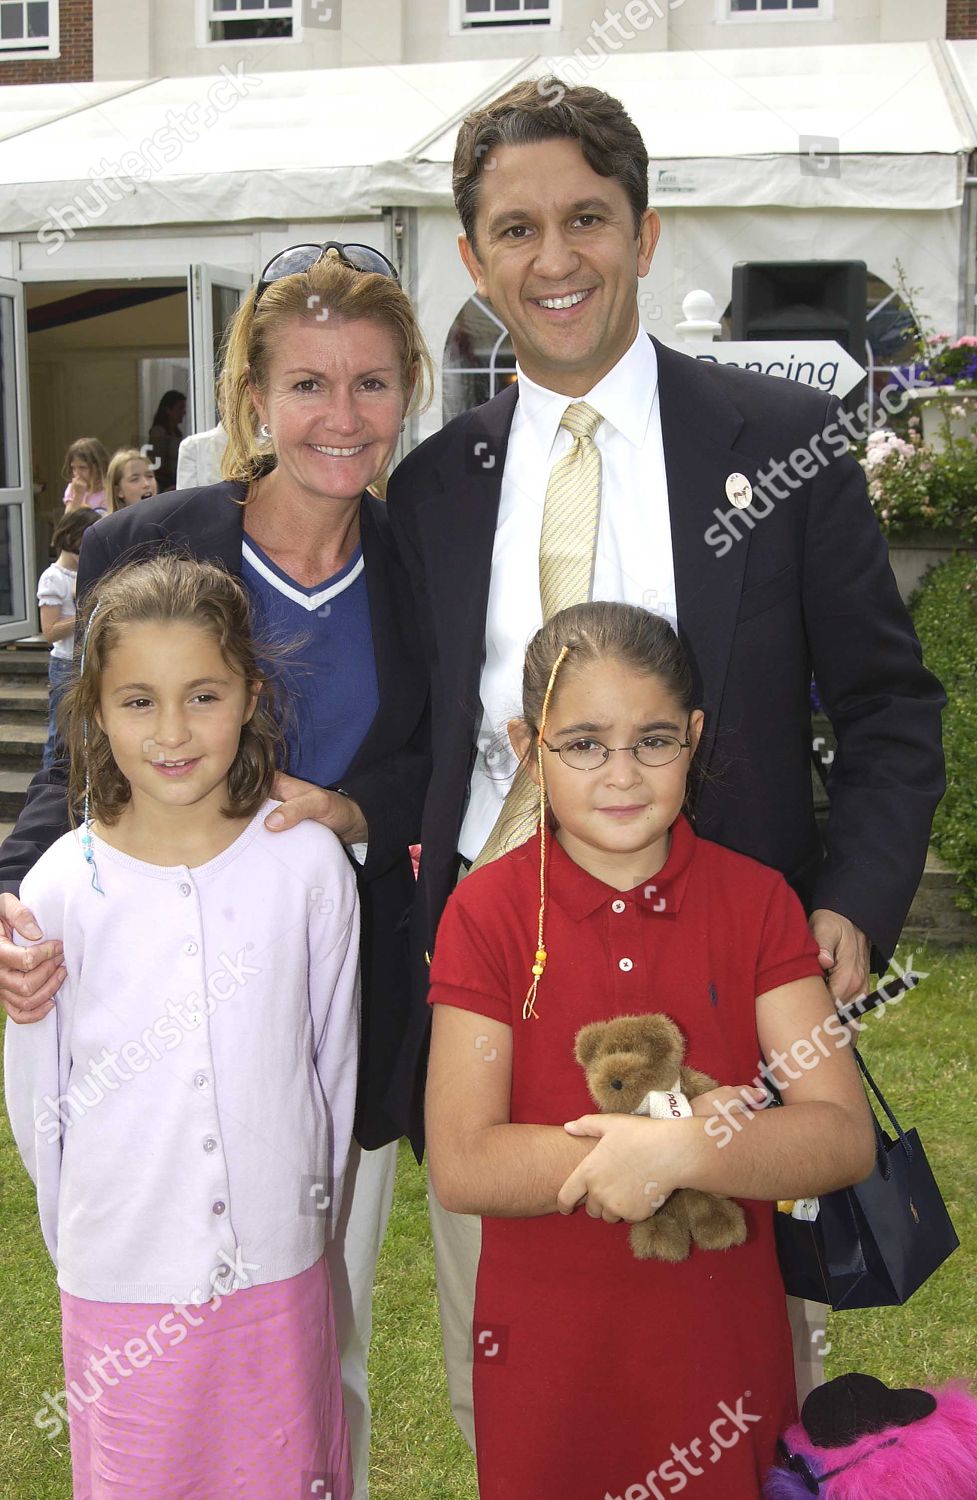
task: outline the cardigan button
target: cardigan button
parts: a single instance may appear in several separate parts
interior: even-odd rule
[[[191,894],[192,888],[190,884],[184,881],[179,884],[178,889],[180,894],[185,897],[189,896]]]
[[[209,1081],[206,1074],[202,1073],[199,1073],[194,1076],[193,1081],[194,1086],[199,1090],[207,1088]]]
[[[216,1200],[212,1206],[212,1212],[216,1215],[221,1215],[225,1212],[226,1204],[221,1200]]]
[[[210,1153],[216,1149],[218,1144],[217,1140],[212,1136],[208,1136],[203,1141],[203,1148],[205,1152]]]
[[[197,953],[198,949],[197,943],[192,940],[186,940],[183,945],[183,952],[189,955],[193,955]]]
[[[630,972],[633,968],[633,961],[629,958],[623,958],[619,960],[619,969],[625,972]]]

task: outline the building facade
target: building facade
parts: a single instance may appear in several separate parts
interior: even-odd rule
[[[977,0],[612,0],[604,5],[598,0],[0,0],[0,84],[193,76],[242,65],[259,72],[520,57],[532,52],[583,70],[595,55],[631,51],[693,50],[916,41],[977,36]]]

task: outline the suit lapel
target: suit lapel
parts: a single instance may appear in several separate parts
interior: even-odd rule
[[[186,503],[173,510],[167,518],[166,527],[168,538],[174,542],[186,542],[198,558],[218,562],[237,577],[241,576],[244,509],[240,503],[246,491],[243,485],[222,483],[217,485],[190,492]]]
[[[478,687],[485,646],[485,627],[491,575],[491,565],[508,439],[517,400],[517,388],[513,385],[459,422],[438,464],[439,488],[434,488],[418,505],[424,519],[420,530],[429,559],[429,578],[436,581],[429,602],[436,619],[438,639],[449,644],[452,659],[444,664],[446,686],[459,703],[475,714],[479,699]]]
[[[727,548],[718,546],[717,516],[731,509],[725,487],[729,474],[741,471],[755,484],[757,463],[732,448],[743,425],[743,416],[693,360],[654,341],[659,361],[659,393],[680,633],[693,660],[698,698],[706,711],[706,729],[700,759],[706,765],[712,752],[750,542],[750,530]]]

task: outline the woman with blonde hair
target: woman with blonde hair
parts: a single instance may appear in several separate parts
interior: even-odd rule
[[[405,1126],[393,1092],[394,1072],[409,1011],[407,920],[415,883],[407,846],[419,840],[421,807],[428,776],[427,682],[405,574],[394,549],[384,503],[369,489],[386,473],[408,416],[431,389],[431,362],[412,307],[390,262],[369,246],[294,246],[273,258],[235,316],[226,342],[219,410],[228,438],[222,483],[145,500],[104,521],[95,544],[87,540],[78,573],[81,599],[114,563],[170,547],[222,564],[246,584],[258,634],[276,645],[297,637],[300,644],[283,665],[288,774],[278,774],[272,794],[284,803],[266,822],[279,831],[311,817],[331,828],[356,855],[363,917],[361,1043],[353,1148],[329,1256],[358,1499],[365,1498],[369,1428],[366,1368],[374,1268],[392,1197],[397,1141]],[[3,867],[3,879],[16,881],[68,825],[64,785],[37,787]],[[15,1020],[38,1020],[59,983],[60,954],[32,969],[28,1004],[8,1006]],[[0,992],[24,994],[19,950],[0,939]],[[0,898],[0,918],[27,929],[25,908],[10,895]],[[329,1201],[296,1189],[295,1214],[325,1212]],[[275,840],[283,865],[289,862],[289,839]],[[323,891],[309,890],[309,902],[323,901]],[[281,876],[269,867],[269,888]]]

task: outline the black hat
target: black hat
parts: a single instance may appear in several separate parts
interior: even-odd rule
[[[849,1372],[810,1392],[801,1410],[802,1424],[815,1447],[832,1449],[848,1446],[863,1437],[894,1426],[907,1426],[931,1414],[936,1408],[936,1399],[926,1391],[913,1388],[892,1390],[876,1377]]]

